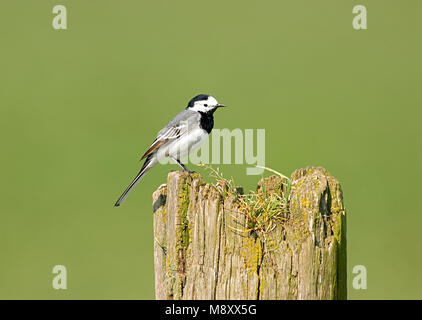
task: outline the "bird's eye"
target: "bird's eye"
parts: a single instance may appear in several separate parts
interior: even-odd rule
[[[205,107],[208,107],[208,104],[204,104]]]

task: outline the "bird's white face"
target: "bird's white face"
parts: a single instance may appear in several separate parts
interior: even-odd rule
[[[205,112],[205,113],[210,111],[221,106],[215,98],[211,96],[209,96],[206,100],[202,100],[196,101],[191,109],[192,110],[201,112]]]

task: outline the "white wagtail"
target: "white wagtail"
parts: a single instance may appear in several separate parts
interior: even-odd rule
[[[203,141],[208,137],[213,128],[214,122],[213,115],[217,108],[221,107],[225,107],[225,105],[218,103],[214,97],[204,94],[200,94],[191,99],[186,108],[178,114],[158,133],[157,137],[149,148],[141,158],[141,160],[146,159],[140,171],[114,205],[119,207],[132,189],[150,169],[163,159],[167,157],[173,160],[185,171],[189,171],[181,161],[187,155],[198,148]]]

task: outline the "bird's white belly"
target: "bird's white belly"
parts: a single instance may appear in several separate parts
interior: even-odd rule
[[[208,136],[208,134],[204,129],[198,128],[190,131],[189,133],[173,142],[170,143],[163,151],[163,155],[178,159],[182,159],[198,148]]]

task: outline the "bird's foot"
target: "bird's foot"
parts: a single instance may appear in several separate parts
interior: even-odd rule
[[[196,172],[194,171],[190,171],[190,170],[186,168],[186,169],[183,170],[183,171],[188,173],[190,175]]]
[[[185,165],[180,162],[178,162],[180,166],[183,170],[183,171],[188,173],[190,176],[193,172],[194,171],[190,171]]]

